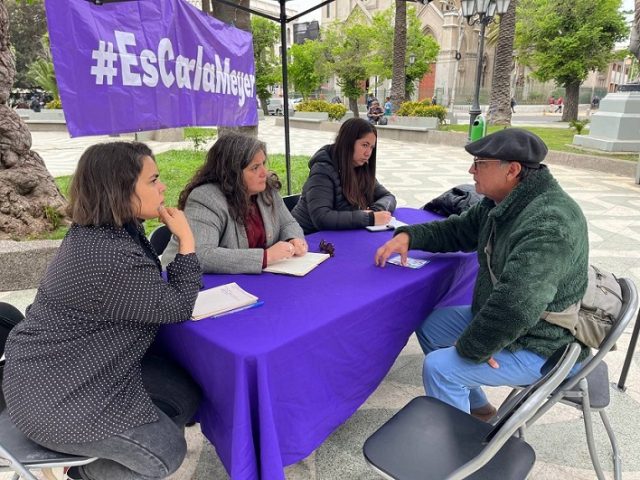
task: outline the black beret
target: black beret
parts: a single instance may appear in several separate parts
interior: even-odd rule
[[[506,128],[482,138],[465,146],[466,151],[472,155],[481,158],[497,159],[507,161],[516,161],[530,168],[539,168],[549,149],[540,138],[534,134],[526,130],[517,128]]]

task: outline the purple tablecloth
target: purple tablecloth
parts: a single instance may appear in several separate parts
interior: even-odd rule
[[[283,467],[301,460],[315,449],[362,404],[381,382],[412,333],[430,311],[437,306],[469,304],[477,270],[476,257],[470,254],[435,254],[411,252],[412,257],[432,259],[430,264],[416,270],[390,265],[383,269],[373,266],[375,250],[392,236],[391,232],[372,233],[365,230],[320,232],[307,236],[311,251],[318,251],[319,240],[324,239],[335,245],[335,257],[328,259],[305,277],[295,277],[265,273],[261,275],[204,275],[206,288],[233,282],[265,301],[263,306],[217,318],[162,327],[158,339],[159,344],[187,369],[203,389],[204,399],[199,414],[202,431],[215,447],[232,479],[284,479]],[[436,215],[421,210],[399,209],[395,216],[408,224],[438,219]]]

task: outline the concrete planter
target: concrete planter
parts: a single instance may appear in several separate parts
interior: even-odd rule
[[[24,241],[20,242],[7,240],[0,242],[0,263],[1,267],[0,282],[0,291],[7,291],[29,289],[37,287],[49,263],[60,245],[61,240]]]

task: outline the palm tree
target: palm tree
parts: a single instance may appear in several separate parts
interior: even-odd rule
[[[65,216],[64,209],[66,203],[39,155],[31,150],[31,135],[26,125],[15,111],[6,104],[15,78],[15,65],[9,39],[9,17],[4,0],[0,0],[0,240],[17,236],[24,237],[50,230],[52,225],[49,219],[54,211],[61,217]]]
[[[393,62],[392,75],[391,100],[393,107],[393,111],[397,110],[402,102],[405,101],[406,89],[405,63],[407,40],[407,23],[406,18],[407,12],[405,0],[396,0],[394,40],[393,45]]]
[[[640,0],[635,0],[634,17],[633,24],[631,30],[630,41],[630,45],[629,50],[635,55],[638,60],[640,60]]]
[[[55,100],[60,100],[59,91],[51,55],[49,34],[46,33],[41,40],[44,56],[37,59],[30,65],[27,75],[28,78],[46,91],[51,93]]]
[[[508,11],[501,17],[500,22],[492,80],[488,119],[489,123],[495,125],[510,125],[511,121],[511,84],[510,79],[513,66],[513,48],[515,35],[516,15],[516,8],[517,0],[511,0]]]

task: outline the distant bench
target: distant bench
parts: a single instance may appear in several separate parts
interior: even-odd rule
[[[394,140],[416,142],[427,142],[427,132],[437,130],[439,120],[435,117],[419,117],[389,116],[387,125],[378,125],[377,128],[379,138],[385,138]]]
[[[294,115],[289,118],[289,122],[293,125],[298,122],[309,123],[315,123],[320,124],[321,122],[328,121],[329,117],[327,112],[302,112],[296,111]]]
[[[389,116],[387,125],[378,125],[377,129],[391,129],[411,131],[424,132],[431,130],[437,129],[438,125],[438,119],[435,117],[420,117],[398,116]]]
[[[48,110],[44,109],[39,112],[23,109],[17,109],[17,112],[22,119],[27,124],[30,131],[67,131],[66,121],[62,110]]]

